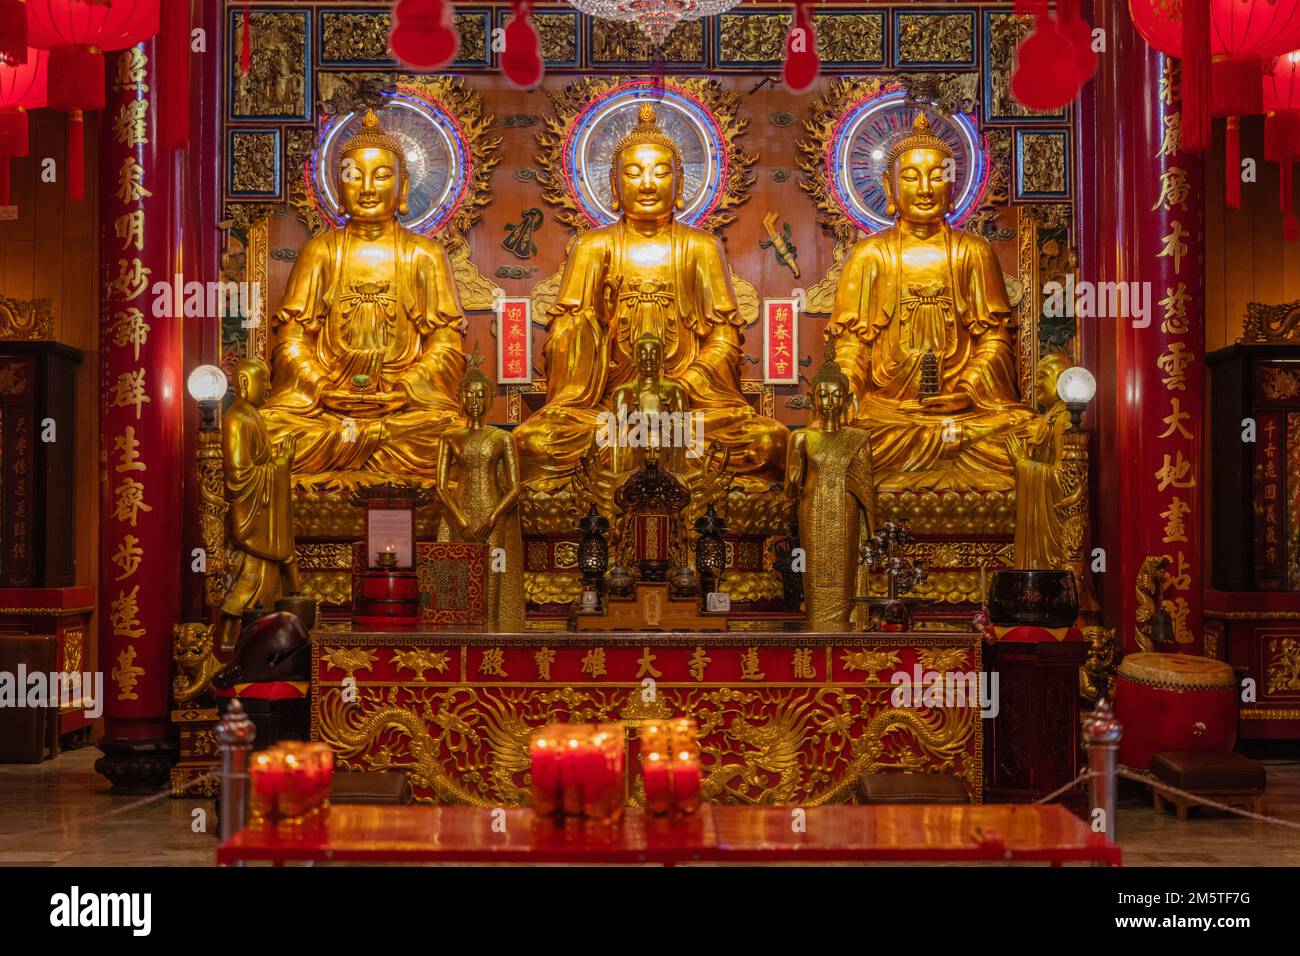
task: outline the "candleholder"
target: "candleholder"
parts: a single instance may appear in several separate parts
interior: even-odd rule
[[[385,570],[392,570],[397,568],[398,556],[395,551],[381,551],[376,553],[376,564],[378,568]]]

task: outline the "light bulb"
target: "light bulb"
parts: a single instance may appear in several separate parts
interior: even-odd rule
[[[198,401],[218,401],[224,397],[228,388],[228,382],[225,374],[220,367],[212,365],[202,365],[195,368],[190,374],[187,381],[187,389],[192,398]]]
[[[1057,393],[1060,399],[1068,403],[1085,404],[1092,400],[1096,391],[1096,381],[1092,373],[1085,368],[1076,366],[1068,369],[1061,373],[1057,382]]]

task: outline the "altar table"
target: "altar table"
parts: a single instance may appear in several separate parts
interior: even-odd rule
[[[273,829],[243,829],[217,849],[218,865],[243,861],[300,862],[657,864],[668,865],[697,862],[731,863],[926,862],[1093,862],[1121,865],[1121,849],[1058,805],[932,805],[831,806],[806,808],[802,832],[796,832],[793,808],[705,804],[697,814],[674,822],[648,816],[642,808],[629,806],[621,826],[537,823],[528,808],[408,807],[347,805],[332,807],[323,826],[292,837],[279,837]]]

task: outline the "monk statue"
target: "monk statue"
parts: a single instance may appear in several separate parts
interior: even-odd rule
[[[273,386],[264,412],[273,438],[294,434],[300,437],[294,475],[299,484],[351,487],[401,476],[432,479],[441,434],[462,421],[455,395],[464,370],[462,340],[464,321],[447,254],[439,243],[402,227],[397,216],[405,211],[410,184],[403,147],[384,131],[373,111],[367,111],[360,131],[342,146],[338,187],[348,222],[311,239],[297,257],[282,301],[272,320],[278,339],[273,355]]]
[[[485,627],[491,632],[518,633],[525,629],[524,559],[518,503],[521,487],[516,448],[508,431],[484,423],[494,392],[493,386],[477,367],[482,357],[475,355],[460,387],[460,399],[466,423],[444,434],[437,463],[438,494],[444,510],[437,537],[442,541],[482,543],[488,548]],[[504,568],[494,567],[494,552],[504,553]]]
[[[658,126],[652,104],[643,103],[636,126],[616,145],[611,160],[611,186],[620,220],[577,236],[570,248],[555,303],[550,311],[544,361],[548,389],[545,405],[514,430],[525,480],[571,475],[594,440],[601,411],[609,409],[614,390],[637,377],[636,342],[650,332],[662,343],[663,377],[685,389],[691,412],[702,414],[705,440],[728,450],[731,471],[769,480],[779,478],[789,432],[783,424],[757,414],[740,392],[742,325],[724,252],[715,236],[675,221],[675,212],[682,207],[683,170],[681,148]]]
[[[297,436],[291,435],[274,445],[259,410],[266,400],[270,374],[265,362],[257,358],[243,358],[235,367],[236,396],[222,417],[223,468],[228,509],[227,545],[235,554],[231,567],[233,578],[221,607],[221,648],[232,649],[240,630],[240,618],[244,611],[260,606],[269,613],[283,593],[298,593],[298,573],[293,532],[291,473]]]
[[[1072,470],[1066,467],[1067,435],[1072,425],[1069,410],[1057,394],[1057,378],[1071,364],[1065,355],[1053,352],[1039,361],[1036,371],[1035,400],[1046,412],[1021,434],[1008,436],[1006,440],[1009,455],[1014,465],[1016,480],[1016,509],[1014,567],[1018,569],[1064,570],[1072,565],[1066,539],[1066,515],[1086,494],[1086,482],[1072,482]]]
[[[688,398],[683,386],[662,378],[663,353],[662,344],[654,332],[644,332],[634,344],[637,373],[635,378],[617,387],[613,395],[613,415],[609,419],[609,436],[604,442],[611,450],[613,471],[616,475],[641,469],[648,455],[653,455],[663,469],[678,475],[685,475],[687,454],[698,459],[704,452],[702,439],[690,431],[692,420],[687,416]],[[602,444],[603,431],[598,431],[598,444]]]
[[[888,151],[883,183],[895,223],[857,243],[846,257],[826,335],[839,341],[839,359],[858,403],[857,423],[871,432],[873,461],[880,490],[1008,490],[1013,487],[1012,469],[1003,438],[1032,418],[1032,411],[1019,402],[1012,336],[1013,317],[1000,267],[987,240],[948,225],[953,185],[946,176],[952,155],[949,145],[931,132],[925,113],[920,112],[911,131]]]
[[[803,582],[806,616],[805,631],[830,632],[848,630],[858,578],[859,550],[864,514],[868,536],[874,527],[875,503],[869,435],[864,429],[847,425],[851,397],[849,380],[835,360],[834,342],[828,344],[825,363],[812,380],[810,394],[814,419],[810,426],[792,433],[786,469],[786,494],[796,501],[800,544],[807,556]]]

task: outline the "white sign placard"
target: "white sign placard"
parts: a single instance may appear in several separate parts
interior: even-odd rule
[[[410,569],[413,565],[413,512],[409,509],[374,508],[368,511],[368,542],[367,565],[374,566],[377,562],[376,553],[391,549],[397,551],[397,567]]]

